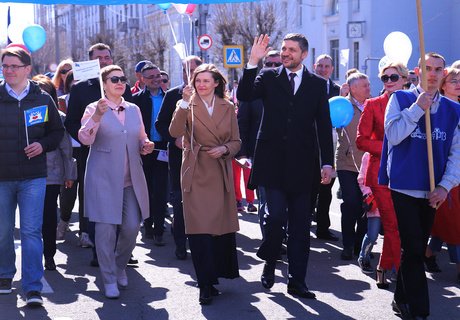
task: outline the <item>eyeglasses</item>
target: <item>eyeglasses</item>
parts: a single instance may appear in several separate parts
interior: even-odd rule
[[[383,83],[387,83],[390,79],[391,81],[392,82],[397,82],[399,80],[400,76],[396,74],[393,74],[389,76],[387,75],[383,75],[381,76],[381,80]]]
[[[167,83],[170,81],[167,79],[162,79],[162,81],[161,79],[162,83]]]
[[[116,83],[121,82],[123,84],[127,83],[127,77],[123,76],[119,77],[120,76],[113,76],[109,78],[110,80],[113,84],[118,84]]]
[[[450,84],[455,85],[456,85],[460,84],[460,79],[453,79],[447,82]]]
[[[2,71],[4,70],[8,70],[8,69],[15,72],[18,71],[19,68],[25,67],[28,65],[9,65],[3,64],[1,67]]]
[[[68,73],[71,69],[63,69],[59,71],[60,74],[64,74]]]
[[[278,67],[282,65],[282,63],[278,62],[265,62],[265,67]]]

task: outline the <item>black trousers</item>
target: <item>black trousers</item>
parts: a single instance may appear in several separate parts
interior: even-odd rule
[[[167,205],[168,177],[168,163],[166,162],[157,160],[158,151],[154,151],[153,153],[143,157],[143,167],[149,193],[150,203],[150,216],[144,221],[144,225],[146,232],[153,232],[154,235],[163,235],[164,229],[165,217]]]
[[[413,316],[421,316],[425,317],[429,315],[429,297],[427,281],[424,266],[424,258],[426,248],[432,225],[434,221],[435,209],[430,207],[427,199],[415,198],[395,191],[391,191],[393,201],[398,222],[402,253],[400,266],[394,298],[398,303],[407,303]]]
[[[236,247],[236,237],[235,232],[223,235],[215,236],[208,234],[189,234],[188,236],[192,259],[199,287],[218,284],[218,279],[219,277],[231,279],[239,277],[239,272]]]
[[[44,204],[44,206],[42,232],[44,251],[43,253],[45,258],[51,258],[55,256],[56,250],[56,238],[57,216],[57,200],[60,190],[61,185],[46,185],[46,190]]]
[[[285,226],[288,225],[287,240],[288,274],[289,281],[301,285],[305,285],[305,279],[307,268],[310,249],[310,241],[309,230],[311,222],[311,210],[310,194],[309,190],[297,192],[286,192],[278,188],[265,187],[266,198],[267,202],[265,220],[264,224],[265,236],[257,253],[258,257],[268,262],[274,263],[278,257],[284,237],[286,233]]]
[[[183,212],[182,198],[182,194],[180,189],[172,189],[172,196],[171,200],[173,208],[173,235],[176,246],[181,247],[185,247],[186,243],[187,237],[185,233],[185,226]]]

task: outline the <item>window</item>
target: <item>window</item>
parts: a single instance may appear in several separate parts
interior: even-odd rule
[[[332,77],[335,81],[336,80],[339,78],[339,63],[340,59],[339,52],[339,40],[337,39],[335,40],[330,40],[330,56],[332,57],[334,70],[333,69]]]
[[[331,1],[331,5],[330,9],[331,7],[330,13],[331,11],[331,15],[337,15],[339,12],[339,0],[333,0]]]
[[[354,42],[353,45],[354,50],[353,53],[353,67],[359,70],[359,42]]]

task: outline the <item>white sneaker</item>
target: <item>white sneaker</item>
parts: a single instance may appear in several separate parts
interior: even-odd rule
[[[92,241],[90,239],[88,233],[82,232],[80,236],[80,238],[79,245],[83,248],[87,248],[94,247],[94,245]]]
[[[68,229],[68,222],[66,222],[62,220],[60,220],[57,226],[56,233],[56,240],[64,240],[64,238],[65,234]]]
[[[128,287],[128,279],[125,268],[124,270],[120,269],[117,268],[117,282],[120,289],[124,289]]]
[[[116,282],[115,284],[104,284],[105,292],[105,296],[110,299],[116,299],[119,297],[120,293],[118,289]]]

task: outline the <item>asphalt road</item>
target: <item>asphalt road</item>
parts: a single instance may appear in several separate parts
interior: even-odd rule
[[[98,269],[90,266],[91,250],[78,247],[77,223],[70,224],[72,232],[67,233],[65,241],[60,241],[55,259],[57,266],[57,271],[45,271],[44,281],[44,308],[32,309],[26,307],[20,284],[20,241],[16,241],[17,264],[18,272],[14,278],[12,295],[0,295],[0,320],[32,319],[75,320],[91,320],[95,319],[114,320],[122,319],[137,320],[188,319],[192,320],[205,319],[347,319],[399,319],[392,311],[390,305],[395,284],[391,284],[389,291],[376,288],[374,276],[362,274],[355,261],[345,262],[340,260],[341,242],[328,242],[317,240],[312,232],[311,252],[307,280],[308,287],[317,294],[317,300],[305,300],[294,298],[286,293],[286,262],[278,262],[276,273],[276,283],[269,292],[260,285],[262,263],[255,254],[260,242],[260,231],[256,214],[241,213],[240,218],[240,231],[237,238],[240,272],[241,277],[234,280],[222,280],[218,287],[223,293],[208,306],[200,306],[193,267],[190,257],[184,261],[176,260],[174,253],[174,242],[168,227],[165,237],[166,247],[155,247],[151,240],[145,240],[139,235],[134,255],[139,261],[138,267],[128,269],[129,287],[121,292],[121,297],[116,300],[107,300],[100,290],[102,284]],[[431,304],[431,319],[450,320],[460,320],[460,289],[456,281],[455,266],[449,263],[446,251],[437,258],[443,272],[435,275],[428,274]],[[331,210],[332,229],[340,236],[340,201],[334,198]],[[382,240],[378,239],[378,245],[374,247],[375,257],[373,265],[377,263]],[[77,219],[76,213],[72,221]]]

